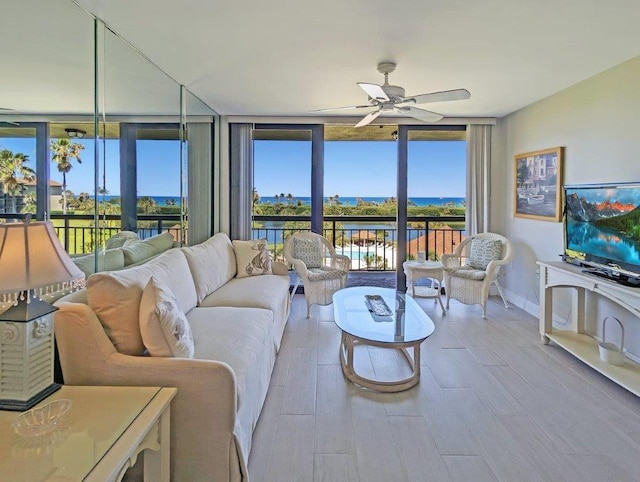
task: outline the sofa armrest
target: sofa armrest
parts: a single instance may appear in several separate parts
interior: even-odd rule
[[[444,267],[445,268],[457,267],[461,266],[461,257],[457,254],[453,253],[455,254],[442,254],[440,260]]]
[[[272,264],[272,273],[275,275],[288,275],[289,270],[287,265],[281,262],[277,261],[273,261]]]

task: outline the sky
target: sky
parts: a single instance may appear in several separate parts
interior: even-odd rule
[[[325,172],[324,195],[329,196],[336,194],[342,197],[390,197],[396,195],[396,169],[397,143],[393,141],[327,141],[324,148]],[[408,155],[408,197],[465,197],[466,141],[410,141]],[[311,155],[311,141],[254,141],[254,183],[259,195],[269,197],[281,193],[302,197],[310,197]]]
[[[396,141],[326,141],[325,146],[325,197],[337,194],[342,197],[390,197],[396,195],[396,167],[397,145]],[[409,141],[408,179],[408,197],[465,197],[466,141]],[[281,193],[302,197],[310,197],[311,161],[311,141],[254,141],[254,183],[259,195],[268,197]],[[179,170],[180,145],[178,141],[138,140],[138,196],[180,196]],[[75,163],[67,176],[68,189],[75,193],[93,192],[94,178],[93,160],[94,154],[93,139],[78,141],[86,147],[81,156],[83,163]],[[119,195],[119,140],[105,140],[102,146],[106,163],[106,189],[110,195]],[[0,147],[27,154],[31,160],[29,167],[35,169],[35,138],[0,138]],[[62,175],[52,163],[51,178],[62,183]],[[103,174],[101,169],[99,185],[103,186]]]
[[[137,140],[137,152],[138,168],[137,174],[138,184],[138,196],[180,196],[179,168],[180,148],[179,140]],[[67,175],[67,188],[76,194],[83,192],[92,192],[94,184],[94,139],[78,139],[77,142],[85,146],[81,154],[81,163],[72,162],[73,166],[71,170]],[[107,169],[100,169],[100,186],[106,185],[107,192],[112,195],[120,195],[119,140],[106,140],[101,144]],[[0,138],[0,149],[8,149],[14,152],[20,152],[29,155],[30,161],[27,166],[35,170],[36,147],[34,138]],[[62,174],[58,172],[56,165],[52,163],[51,168],[51,179],[62,183]]]

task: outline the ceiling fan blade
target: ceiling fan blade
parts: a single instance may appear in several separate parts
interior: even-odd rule
[[[412,117],[422,121],[429,122],[436,122],[442,119],[444,116],[440,114],[415,107],[404,106],[402,107],[397,107],[396,110],[400,114]]]
[[[374,120],[382,113],[382,109],[380,109],[370,113],[354,126],[355,128],[365,126],[369,124]]]
[[[358,82],[357,85],[365,91],[369,97],[378,101],[381,102],[390,100],[386,93],[384,91],[381,86],[374,84],[366,83],[362,82]]]
[[[402,102],[412,102],[418,104],[434,102],[440,102],[470,99],[471,95],[469,91],[465,89],[456,89],[447,91],[437,92],[405,97]]]
[[[362,105],[348,106],[333,108],[320,109],[311,111],[312,112],[324,112],[342,110],[352,109],[369,108],[374,107],[370,104],[366,104],[368,105]]]
[[[0,110],[8,111],[12,111],[15,109],[0,107]]]

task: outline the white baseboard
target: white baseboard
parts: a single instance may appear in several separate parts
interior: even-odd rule
[[[511,303],[521,309],[525,311],[536,318],[539,318],[539,304],[533,302],[510,291],[503,288],[507,301]],[[553,323],[558,326],[566,329],[568,325],[568,321],[563,319],[556,315],[553,315]]]

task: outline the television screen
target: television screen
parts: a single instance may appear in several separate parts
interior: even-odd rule
[[[640,183],[627,184],[609,184],[564,186],[565,212],[565,256],[583,262],[587,265],[603,265],[610,269],[636,277],[640,275]]]

